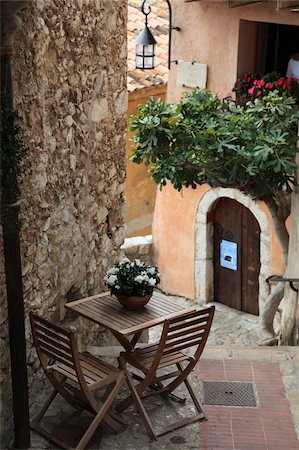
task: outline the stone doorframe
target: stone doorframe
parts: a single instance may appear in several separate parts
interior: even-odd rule
[[[202,303],[210,302],[214,297],[214,278],[213,255],[213,222],[207,222],[207,213],[212,210],[215,202],[218,198],[226,197],[237,201],[250,210],[258,222],[261,230],[260,235],[260,258],[261,264],[259,278],[259,310],[261,311],[268,295],[268,287],[265,281],[270,272],[270,236],[268,220],[265,214],[256,202],[236,189],[224,188],[213,188],[204,194],[198,206],[195,224],[195,290],[196,300]]]

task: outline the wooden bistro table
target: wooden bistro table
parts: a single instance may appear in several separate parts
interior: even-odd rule
[[[162,324],[167,319],[175,317],[180,314],[194,311],[196,307],[185,307],[181,305],[173,299],[167,298],[155,291],[152,297],[145,307],[141,310],[137,311],[130,311],[125,309],[118,301],[115,297],[111,296],[109,292],[107,292],[68,303],[64,306],[68,309],[106,328],[111,332],[126,351],[131,351],[137,343],[143,331],[157,325]]]

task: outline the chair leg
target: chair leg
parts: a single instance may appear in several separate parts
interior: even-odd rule
[[[56,389],[53,389],[52,391],[46,400],[44,404],[32,421],[32,424],[39,423],[49,407],[54,400],[58,392]]]
[[[134,402],[141,417],[143,421],[148,434],[151,439],[157,440],[157,435],[155,432],[148,415],[142,402],[139,395],[131,376],[126,366],[126,362],[124,358],[120,357],[119,359],[119,363],[122,369],[125,371],[127,384],[132,395],[126,400],[131,400],[130,404]],[[115,408],[118,410],[118,407]]]
[[[119,367],[122,367],[130,377],[131,383],[138,396],[138,398],[141,394],[149,385],[148,381],[147,381],[145,377],[139,384],[135,385],[132,380],[132,378],[129,372],[126,368],[126,364],[125,362]],[[115,408],[117,412],[122,412],[134,403],[134,399],[132,395],[131,395],[126,398],[116,405],[116,408]]]
[[[123,373],[118,376],[115,382],[114,387],[109,394],[104,404],[100,409],[84,434],[77,445],[76,450],[83,450],[86,446],[97,429],[101,422],[107,414],[115,397],[123,385],[125,380],[124,374]]]
[[[201,403],[195,393],[187,377],[186,378],[184,381],[184,382],[189,393],[198,412],[199,413],[203,415],[203,418],[207,420],[207,416],[205,412]],[[183,372],[183,368],[181,364],[182,363],[177,363],[177,366],[180,371]]]

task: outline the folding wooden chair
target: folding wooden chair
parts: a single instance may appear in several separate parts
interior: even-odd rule
[[[51,404],[58,393],[80,413],[83,409],[92,412],[95,416],[77,445],[75,449],[84,449],[100,424],[104,420],[114,431],[119,432],[124,430],[124,425],[108,414],[109,410],[116,395],[125,382],[125,375],[124,371],[102,362],[97,358],[87,353],[78,352],[77,344],[73,333],[66,331],[30,312],[30,318],[34,344],[43,369],[54,389],[31,424],[31,428],[63,447],[69,448],[65,443],[55,437],[41,426],[40,422]],[[94,391],[102,387],[106,388],[102,404],[95,398]]]
[[[138,408],[149,436],[154,439],[169,432],[199,420],[207,418],[200,403],[187,378],[197,363],[204,349],[212,323],[215,307],[211,307],[184,314],[164,322],[161,338],[159,343],[134,350],[130,352],[121,353],[119,359],[119,366],[125,370],[128,384],[132,395],[115,406],[117,411],[122,411],[135,402]],[[182,383],[184,383],[194,403],[197,413],[193,416],[167,426],[159,433],[155,431],[143,404],[143,399],[159,394],[165,397],[171,397],[173,391]],[[143,372],[144,377],[140,383],[135,384],[126,364],[129,364]],[[177,370],[165,373],[165,369],[176,364]],[[195,351],[191,349],[192,356],[183,352],[185,349],[196,346]],[[154,389],[149,392],[144,391],[149,387]],[[162,373],[158,374],[159,369],[163,369]],[[162,384],[168,379],[167,385]]]

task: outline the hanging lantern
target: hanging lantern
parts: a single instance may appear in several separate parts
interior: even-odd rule
[[[136,44],[136,68],[143,69],[153,69],[154,65],[155,47],[156,41],[149,28],[148,27],[148,16],[151,11],[150,5],[147,13],[144,9],[145,1],[143,1],[141,9],[142,12],[145,16],[145,25],[143,29],[140,33],[137,39]]]

